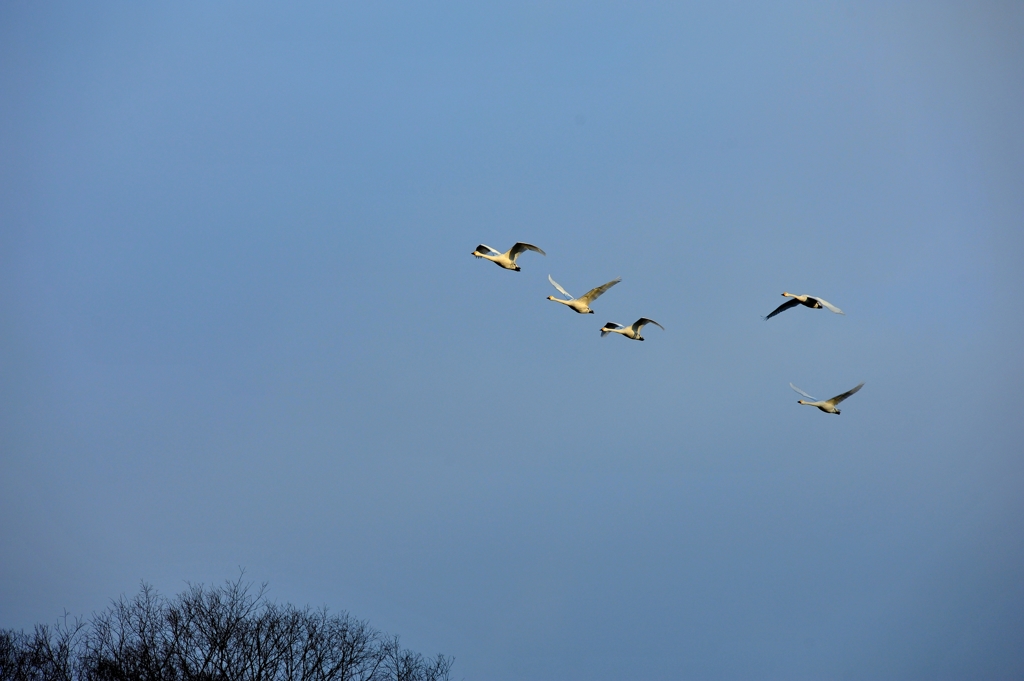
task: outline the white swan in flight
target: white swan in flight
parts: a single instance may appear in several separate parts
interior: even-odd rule
[[[472,253],[475,257],[488,259],[504,269],[518,271],[522,271],[516,262],[520,254],[527,250],[530,250],[546,256],[545,252],[539,248],[531,244],[521,242],[517,242],[510,250],[502,254],[495,249],[483,244],[478,245]]]
[[[797,305],[802,305],[814,309],[826,308],[835,313],[845,315],[843,311],[821,298],[808,295],[796,295],[785,292],[782,295],[793,299],[782,304],[768,315],[764,317],[766,321],[778,314]]]
[[[550,274],[548,278],[551,284],[559,291],[569,299],[567,301],[550,296],[546,299],[564,304],[578,313],[583,314],[589,313],[593,315],[594,311],[590,309],[589,304],[594,301],[610,288],[621,281],[621,277],[617,278],[591,290],[579,298],[575,298],[556,282],[553,279]]]
[[[813,401],[798,400],[799,404],[816,407],[824,412],[839,415],[840,411],[837,407],[838,404],[852,395],[861,389],[865,383],[863,382],[850,390],[834,397],[828,400],[820,401],[801,390],[790,382],[790,387],[795,391]]]
[[[603,337],[610,333],[617,333],[622,335],[627,338],[640,341],[645,340],[640,333],[642,327],[648,324],[653,324],[664,330],[664,327],[654,320],[647,318],[640,318],[629,327],[625,327],[614,322],[606,323],[601,329],[601,336]]]

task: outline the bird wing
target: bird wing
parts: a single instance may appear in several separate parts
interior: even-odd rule
[[[838,314],[845,315],[845,314],[842,310],[821,298],[817,297],[812,297],[817,301],[823,306],[833,312]]]
[[[813,401],[818,401],[816,397],[811,396],[794,385],[790,382],[790,387],[795,391],[807,398]]]
[[[768,315],[764,317],[765,322],[766,321],[780,313],[797,305],[799,305],[799,301],[795,299],[792,299],[782,304],[773,311]]]
[[[606,329],[611,328],[615,329],[619,329],[624,328],[620,324],[613,322],[608,322],[602,327],[601,334],[602,338],[610,332],[605,330]]]
[[[664,330],[663,326],[657,322],[651,319],[647,318],[640,318],[635,322],[633,326],[639,331],[644,325],[649,324],[653,324]]]
[[[553,280],[553,279],[549,273],[548,278],[550,282],[555,288],[569,299],[571,300],[575,298],[566,291],[563,287]]]
[[[834,397],[827,401],[834,405],[838,404],[860,390],[864,386],[864,381],[852,389],[844,393]]]
[[[476,251],[488,251],[495,255],[500,255],[500,252],[484,244],[481,244],[476,247]]]
[[[531,244],[521,242],[517,242],[509,251],[509,257],[514,260],[518,255],[527,250],[530,250],[546,256],[545,252],[539,248]]]
[[[579,299],[589,305],[589,303],[594,301],[610,288],[621,281],[621,277],[606,283],[589,291]]]

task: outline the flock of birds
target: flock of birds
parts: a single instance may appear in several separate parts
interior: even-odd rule
[[[518,257],[527,250],[546,255],[544,251],[534,245],[518,241],[507,251],[502,253],[484,244],[479,244],[471,254],[476,257],[486,259],[507,270],[522,271],[517,262]],[[609,289],[620,282],[622,278],[617,278],[590,290],[578,298],[572,296],[548,274],[548,280],[565,298],[548,297],[547,299],[564,305],[580,314],[594,314],[590,305]],[[783,291],[783,297],[791,298],[763,318],[765,321],[787,310],[800,305],[813,309],[827,309],[834,313],[845,315],[842,310],[821,298],[808,295],[796,295]],[[827,400],[818,400],[790,383],[792,389],[808,399],[798,399],[798,404],[815,407],[826,413],[840,415],[838,405],[863,387],[863,382],[853,388]],[[648,324],[652,324],[664,330],[664,326],[651,319],[642,317],[631,325],[626,326],[613,322],[606,323],[600,330],[602,338],[610,333],[617,333],[631,340],[644,341],[640,330]]]

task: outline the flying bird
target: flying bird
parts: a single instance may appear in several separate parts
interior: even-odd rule
[[[510,250],[502,254],[495,249],[483,244],[478,245],[472,253],[475,257],[488,259],[504,269],[518,271],[522,271],[516,262],[520,254],[527,250],[533,251],[543,255],[547,255],[544,251],[537,247],[531,244],[521,242],[517,242]]]
[[[823,299],[807,295],[796,295],[785,292],[782,295],[793,299],[782,304],[762,319],[767,320],[786,310],[798,305],[802,305],[814,309],[826,308],[835,313],[845,315],[843,311]]]
[[[664,327],[654,320],[647,318],[640,318],[629,327],[625,327],[617,323],[613,322],[606,323],[601,329],[601,336],[603,337],[610,333],[617,333],[622,335],[627,338],[640,341],[645,340],[640,333],[641,329],[647,324],[653,324],[664,330]]]
[[[551,284],[560,292],[568,298],[568,300],[562,300],[549,295],[547,299],[564,304],[578,313],[583,314],[589,313],[593,315],[594,311],[588,306],[610,288],[621,281],[621,277],[617,278],[591,290],[579,298],[575,298],[556,282],[553,279],[550,274],[548,278]]]
[[[801,390],[790,382],[790,387],[795,391],[813,401],[798,400],[799,404],[816,407],[823,412],[839,415],[840,411],[837,407],[838,404],[860,390],[864,386],[864,381],[850,390],[825,401],[820,401]]]

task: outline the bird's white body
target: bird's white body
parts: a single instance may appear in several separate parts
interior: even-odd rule
[[[647,318],[640,318],[630,326],[625,327],[614,322],[609,322],[601,328],[601,336],[603,337],[609,333],[616,333],[633,340],[641,341],[645,340],[640,333],[641,329],[647,324],[653,324],[664,330],[664,327],[654,320]]]
[[[521,269],[517,264],[517,259],[522,252],[529,250],[536,252],[542,255],[547,255],[544,251],[534,245],[521,242],[517,242],[509,251],[502,253],[484,244],[480,244],[472,253],[473,256],[489,260],[501,267],[509,270],[520,271]]]
[[[566,305],[577,313],[584,314],[593,313],[588,304],[580,299],[576,299],[564,300],[549,296],[548,299]]]
[[[825,308],[837,314],[846,315],[842,310],[821,298],[804,294],[798,295],[785,292],[781,295],[792,299],[781,305],[763,318],[767,320],[784,311],[798,305],[802,305],[814,309],[820,309]]]
[[[841,402],[855,393],[863,387],[864,381],[851,390],[827,400],[818,400],[801,390],[790,382],[790,387],[795,391],[813,401],[802,400],[798,400],[798,404],[815,407],[824,412],[838,415],[841,413],[837,406]]]
[[[570,294],[549,275],[549,281],[555,288],[568,298],[568,300],[559,299],[549,295],[547,299],[566,305],[576,312],[582,314],[591,314],[595,312],[588,306],[611,287],[620,282],[622,278],[617,278],[591,290],[579,298],[575,298]]]

